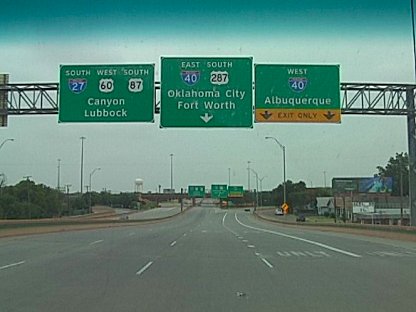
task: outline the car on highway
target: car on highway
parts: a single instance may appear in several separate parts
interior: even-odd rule
[[[305,216],[301,214],[297,216],[296,221],[297,222],[305,222],[306,220]]]
[[[275,211],[275,215],[281,216],[284,215],[283,210],[281,208],[277,208]]]

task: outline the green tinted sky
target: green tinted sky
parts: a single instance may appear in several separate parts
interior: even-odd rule
[[[326,0],[272,1],[263,0],[251,1],[203,1],[199,0],[187,1],[111,1],[107,0],[97,1],[54,1],[50,0],[38,1],[3,1],[0,17],[2,21],[2,30],[0,37],[11,39],[30,38],[34,39],[56,37],[76,37],[103,36],[116,33],[122,36],[141,38],[152,36],[168,36],[174,34],[197,36],[207,34],[218,36],[262,36],[269,37],[274,34],[281,36],[295,36],[299,37],[312,35],[356,36],[365,32],[366,35],[407,35],[410,28],[410,1],[406,0],[391,1],[369,0],[364,1],[354,0],[330,1]]]

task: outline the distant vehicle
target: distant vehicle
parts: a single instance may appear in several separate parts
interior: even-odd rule
[[[297,222],[305,222],[306,220],[304,215],[299,215],[296,219]]]
[[[277,208],[275,211],[275,215],[284,215],[283,210],[281,208]]]

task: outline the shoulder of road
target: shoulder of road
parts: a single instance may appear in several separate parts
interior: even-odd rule
[[[84,215],[58,218],[54,218],[30,220],[0,220],[0,238],[29,235],[50,233],[72,231],[84,230],[132,225],[136,225],[139,223],[152,223],[165,221],[182,214],[187,210],[191,208],[191,205],[185,204],[182,210],[179,204],[175,203],[166,203],[157,208],[148,210],[140,211],[135,210],[114,208],[101,206],[93,209],[93,213]]]
[[[334,219],[326,218],[306,217],[304,222],[296,222],[297,216],[292,214],[284,215],[283,216],[274,214],[276,208],[269,208],[267,209],[258,209],[253,213],[256,217],[264,221],[276,223],[287,226],[301,226],[323,231],[330,231],[362,235],[386,238],[388,239],[401,240],[416,241],[416,227],[402,226],[377,225],[365,224],[347,223],[339,222],[335,223]]]

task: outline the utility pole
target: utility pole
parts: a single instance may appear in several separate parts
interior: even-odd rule
[[[84,140],[87,138],[83,136],[81,138],[80,136],[81,142],[81,160],[80,177],[80,191],[82,197],[83,191],[83,171],[84,153]]]
[[[65,187],[66,187],[67,203],[68,214],[71,215],[70,211],[70,207],[69,192],[69,188],[73,185],[69,184],[66,184]]]
[[[250,184],[250,173],[251,175],[250,170],[251,172],[250,165],[251,161],[249,161],[247,162],[248,166],[247,168],[248,174],[248,189],[249,193],[251,191]]]
[[[58,162],[57,170],[58,168],[57,175],[57,189],[59,193],[60,191],[60,169],[61,159],[58,158],[57,160]]]
[[[22,178],[26,179],[27,195],[27,204],[29,212],[29,219],[31,219],[32,218],[30,204],[30,186],[29,184],[31,176],[25,176]]]

